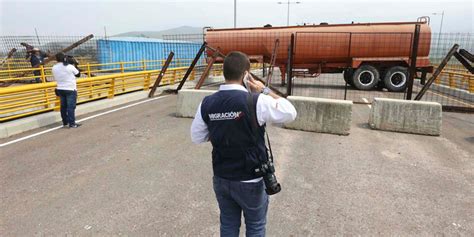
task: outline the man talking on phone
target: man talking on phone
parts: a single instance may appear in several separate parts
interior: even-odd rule
[[[211,141],[213,148],[212,154],[213,174],[213,186],[220,211],[220,236],[239,236],[242,211],[245,219],[246,236],[265,236],[266,217],[269,201],[262,178],[256,174],[254,168],[258,165],[260,157],[267,156],[264,137],[265,129],[265,124],[275,123],[279,124],[293,121],[296,117],[296,111],[293,105],[287,100],[279,96],[259,81],[252,78],[249,72],[250,68],[250,61],[245,53],[237,52],[231,52],[224,59],[223,69],[225,84],[220,86],[219,91],[205,98],[199,106],[191,127],[191,139],[196,144]],[[259,127],[257,140],[250,125],[256,120]],[[252,118],[249,106],[249,95],[255,107],[256,114]]]

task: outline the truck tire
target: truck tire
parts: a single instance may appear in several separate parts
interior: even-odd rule
[[[344,81],[351,86],[353,86],[353,84],[352,80],[353,74],[354,72],[352,68],[348,68],[350,69],[345,69],[343,72]]]
[[[408,77],[408,69],[405,67],[399,66],[395,66],[390,68],[386,71],[383,81],[385,86],[388,90],[388,91],[395,92],[401,92],[405,91],[407,85]]]
[[[357,89],[362,90],[370,90],[374,88],[378,83],[380,79],[380,75],[378,70],[374,67],[370,65],[361,65],[354,73],[352,78],[353,84]]]

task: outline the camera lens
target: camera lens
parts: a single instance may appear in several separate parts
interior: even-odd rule
[[[275,175],[272,172],[271,174],[267,174],[263,176],[266,188],[265,190],[268,195],[272,195],[277,193],[281,191],[281,186],[278,182]]]

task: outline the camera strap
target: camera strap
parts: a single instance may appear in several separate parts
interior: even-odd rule
[[[251,125],[253,137],[255,142],[255,144],[257,144],[258,136],[258,130],[259,126],[258,125],[258,120],[256,114],[256,101],[254,104],[254,96],[258,98],[258,94],[255,94],[249,93],[247,97],[247,104],[249,109],[251,121]],[[263,127],[268,146],[267,151],[268,149],[269,154],[267,154],[270,162],[273,162],[273,155],[268,133],[266,130],[266,125],[263,125]]]

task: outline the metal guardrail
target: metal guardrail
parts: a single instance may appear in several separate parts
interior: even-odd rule
[[[474,75],[468,72],[464,72],[457,70],[446,69],[442,71],[440,76],[434,81],[435,84],[447,86],[453,89],[459,89],[468,91],[470,93],[474,93]]]
[[[26,69],[31,68],[31,64],[28,59],[22,58],[10,58],[5,61],[3,65],[0,66],[0,70],[7,70],[22,69]],[[74,58],[80,62],[97,63],[94,58],[88,57],[83,57],[79,56]],[[54,61],[49,63],[45,66],[51,66],[55,64],[56,62]]]
[[[0,122],[49,111],[58,110],[60,105],[59,98],[55,95],[54,90],[56,87],[56,82],[41,83],[4,88],[0,88]],[[161,70],[150,70],[147,71],[124,73],[100,76],[88,78],[81,78],[77,80],[78,98],[78,103],[83,103],[94,100],[105,98],[112,98],[117,95],[134,91],[144,90],[148,90]],[[169,68],[160,85],[165,85],[174,84],[180,81],[187,69],[186,67],[180,67],[176,68]],[[189,80],[195,79],[195,70],[190,76]]]
[[[88,77],[95,76],[99,74],[118,73],[124,73],[130,71],[137,71],[156,70],[157,68],[161,68],[165,61],[166,60],[141,60],[139,61],[105,63],[91,63],[81,64],[78,66],[82,73]],[[30,81],[40,77],[41,82],[46,83],[52,76],[51,71],[52,65],[42,66],[35,68],[16,68],[10,67],[8,63],[5,65],[6,70],[0,70],[0,82],[26,81]],[[181,67],[189,65],[193,59],[174,59],[172,66],[175,67]],[[35,71],[39,71],[38,76],[33,75]]]
[[[56,82],[49,82],[43,81],[43,83],[30,84],[11,87],[0,88],[0,122],[7,121],[32,115],[55,110],[59,110],[59,99],[55,94]],[[134,91],[147,90],[152,86],[161,70],[147,70],[147,71],[119,73],[92,77],[80,78],[77,81],[78,98],[77,102],[78,104],[105,98],[113,98],[114,96]],[[189,67],[169,67],[159,86],[176,84],[180,82]],[[215,64],[210,74],[212,76],[222,76],[222,64]],[[187,80],[194,80],[197,76],[198,70],[193,70]],[[262,68],[262,64],[252,64],[250,68],[257,69]],[[18,69],[13,72],[23,72],[31,69]]]

